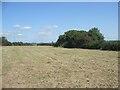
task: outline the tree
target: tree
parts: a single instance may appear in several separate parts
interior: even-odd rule
[[[2,45],[3,46],[11,46],[11,42],[8,41],[6,37],[2,36],[4,37],[0,37],[0,42]]]
[[[100,34],[100,30],[98,28],[94,27],[95,28],[91,28],[88,32],[89,36],[92,37],[92,41],[90,43],[88,47],[94,49],[100,49],[102,45],[104,42],[104,36],[103,36],[101,32]]]
[[[103,37],[102,32],[101,34],[99,29],[94,27],[95,28],[91,28],[88,33],[89,33],[89,34],[93,39],[95,41],[100,41],[104,40],[104,35]]]
[[[23,46],[25,44],[22,42],[13,42],[12,45],[15,46]]]
[[[101,43],[104,41],[104,37],[100,32],[98,29],[99,28],[93,28],[89,30],[89,32],[84,31],[82,30],[83,31],[75,30],[71,30],[64,33],[64,35],[60,35],[57,41],[56,46],[60,46],[70,48],[94,48],[99,49],[101,47]]]

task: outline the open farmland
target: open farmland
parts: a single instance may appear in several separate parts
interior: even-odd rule
[[[0,89],[2,89],[2,47],[0,47]]]
[[[17,88],[15,87],[24,88],[38,88],[36,87],[43,88],[52,88],[56,87],[61,88],[61,87],[70,88],[68,87],[75,88],[86,88],[84,87],[92,88],[97,87],[102,88],[106,87],[109,88],[113,88],[118,87],[118,52],[112,51],[89,50],[87,49],[76,49],[58,48],[47,46],[7,46],[2,48],[2,74],[3,74],[2,78],[2,82],[3,88]]]

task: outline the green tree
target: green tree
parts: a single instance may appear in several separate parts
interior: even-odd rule
[[[25,44],[22,42],[13,42],[12,45],[15,46],[23,46]]]
[[[6,37],[2,36],[4,37],[1,37],[0,42],[1,44],[2,43],[2,46],[11,46],[11,42],[8,41]],[[1,41],[2,41],[2,42],[1,42]]]
[[[60,35],[58,40],[57,41],[57,45],[60,46],[70,48],[78,47],[76,48],[83,47],[84,47],[85,43],[87,43],[91,41],[90,39],[91,39],[87,32],[85,31],[71,30],[66,32],[65,31],[64,35]]]
[[[101,48],[101,45],[104,40],[104,36],[102,35],[98,29],[99,28],[93,28],[89,30],[89,32],[84,31],[82,30],[83,31],[75,30],[71,30],[64,33],[64,35],[60,35],[57,41],[56,45],[59,46],[70,48],[93,48],[97,49]]]
[[[102,32],[101,34],[99,29],[94,27],[95,28],[91,28],[88,33],[90,34],[88,35],[92,37],[94,41],[100,41],[104,40],[104,35],[103,37]]]
[[[90,42],[88,47],[94,49],[100,49],[102,45],[104,42],[104,36],[103,36],[101,32],[100,34],[100,30],[98,28],[94,27],[95,28],[91,28],[88,32],[89,36],[92,37],[92,41]]]

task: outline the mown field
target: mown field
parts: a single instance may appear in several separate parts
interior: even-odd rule
[[[0,89],[2,89],[2,47],[0,47]]]
[[[105,88],[117,88],[118,86],[118,52],[112,51],[89,50],[87,49],[76,49],[58,48],[47,46],[7,46],[2,48],[2,87],[5,88],[53,88],[55,87],[60,88],[64,87],[65,88],[70,88],[68,87],[75,88],[92,88],[96,87],[101,88],[107,87]]]

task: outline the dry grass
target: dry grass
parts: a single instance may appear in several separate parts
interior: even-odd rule
[[[0,45],[0,89],[2,89],[2,47]]]
[[[96,87],[101,88],[107,87],[108,88],[114,88],[118,87],[118,52],[112,51],[89,50],[85,49],[74,49],[58,48],[46,46],[20,46],[22,47],[17,46],[15,46],[10,47],[3,47],[3,53],[2,51],[3,61],[3,78],[2,76],[3,82],[2,81],[3,88],[17,88],[15,87],[24,88],[38,88],[36,87],[43,88],[52,88],[56,87],[60,88],[64,87],[65,88],[70,88],[68,87],[75,88],[86,88],[84,87],[92,88]]]

